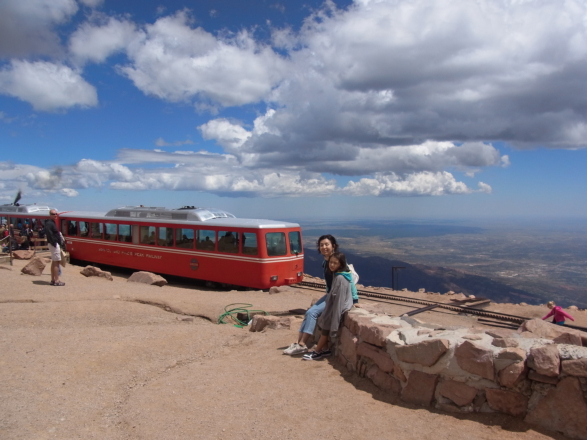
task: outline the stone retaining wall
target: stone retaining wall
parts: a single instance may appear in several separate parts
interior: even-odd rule
[[[570,437],[587,440],[587,346],[587,334],[535,319],[528,321],[517,331],[502,329],[494,330],[436,326],[422,323],[412,318],[370,314],[362,309],[353,309],[346,316],[336,341],[336,355],[348,369],[372,380],[375,385],[385,391],[399,396],[405,402],[457,413],[486,412],[500,412],[523,418],[526,422],[561,432]]]

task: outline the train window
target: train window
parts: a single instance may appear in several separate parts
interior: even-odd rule
[[[87,222],[80,221],[79,224],[79,232],[78,232],[80,237],[87,237],[89,234],[90,224],[91,223]]]
[[[125,224],[119,224],[118,227],[118,241],[125,242],[132,242],[131,225]]]
[[[289,240],[290,244],[290,253],[294,254],[298,254],[302,253],[301,236],[299,231],[293,231],[288,233]]]
[[[176,243],[176,247],[184,248],[193,249],[194,239],[194,230],[188,229],[177,228],[175,231],[176,234],[175,239]]]
[[[287,250],[285,240],[285,233],[279,232],[273,233],[266,233],[266,240],[267,250],[268,256],[273,256],[286,255]]]
[[[215,231],[211,230],[199,230],[197,231],[196,249],[203,250],[209,250],[213,251],[215,248],[216,238]]]
[[[107,240],[116,241],[117,237],[117,225],[115,224],[105,223],[105,231],[104,238]]]
[[[103,224],[101,223],[91,223],[91,238],[95,238],[102,239],[103,237]]]
[[[252,255],[257,255],[258,253],[257,237],[255,233],[251,233],[243,232],[243,254]]]
[[[65,229],[62,225],[62,230],[63,230],[67,231],[67,235],[70,236],[76,236],[77,234],[77,221],[73,221],[69,220],[71,221],[64,221],[64,223],[66,222],[67,224]]]
[[[161,227],[157,229],[159,229],[158,242],[157,244],[160,246],[173,246],[174,242],[173,241],[173,228],[167,228]]]
[[[238,253],[239,247],[239,233],[231,231],[219,231],[218,236],[219,234],[218,249],[221,253],[222,252]]]
[[[152,226],[140,226],[140,243],[143,244],[150,244],[154,245],[155,243],[155,233],[156,227]]]

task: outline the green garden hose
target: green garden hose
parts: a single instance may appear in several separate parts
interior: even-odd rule
[[[227,324],[224,321],[225,318],[230,317],[234,321],[238,323],[233,326],[241,328],[247,326],[251,319],[250,313],[255,312],[261,312],[265,314],[265,315],[269,315],[269,313],[262,310],[249,310],[248,307],[252,307],[252,304],[242,303],[233,303],[228,305],[224,307],[225,312],[218,318],[218,324]],[[247,320],[245,323],[237,318],[238,313],[247,313]],[[232,306],[237,306],[239,307],[229,308]]]

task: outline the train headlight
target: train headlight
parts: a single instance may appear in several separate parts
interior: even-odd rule
[[[278,280],[278,276],[276,275],[272,276],[270,278],[271,281],[276,281]]]
[[[303,275],[302,272],[298,272],[297,275],[299,277],[301,277]]]

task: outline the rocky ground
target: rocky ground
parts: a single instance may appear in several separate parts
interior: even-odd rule
[[[26,262],[16,260],[13,267],[0,265],[0,341],[2,378],[0,385],[0,439],[223,439],[227,438],[288,439],[322,438],[327,439],[524,439],[565,438],[560,435],[532,427],[515,418],[497,414],[452,415],[408,405],[375,388],[370,381],[350,374],[332,359],[310,362],[282,355],[282,350],[296,338],[298,322],[294,322],[291,330],[269,330],[258,334],[232,325],[216,325],[217,318],[230,303],[252,303],[253,308],[274,312],[308,307],[319,291],[296,289],[273,295],[258,291],[221,292],[196,289],[188,283],[158,287],[126,282],[128,274],[113,274],[113,280],[80,276],[81,267],[69,265],[64,270],[65,287],[50,287],[48,269],[39,278],[19,273]],[[425,312],[418,319],[459,323],[476,319],[447,313]],[[494,305],[517,315],[538,316],[546,309]],[[365,301],[366,307],[394,313],[393,307]],[[586,312],[576,312],[578,325],[587,325]]]

